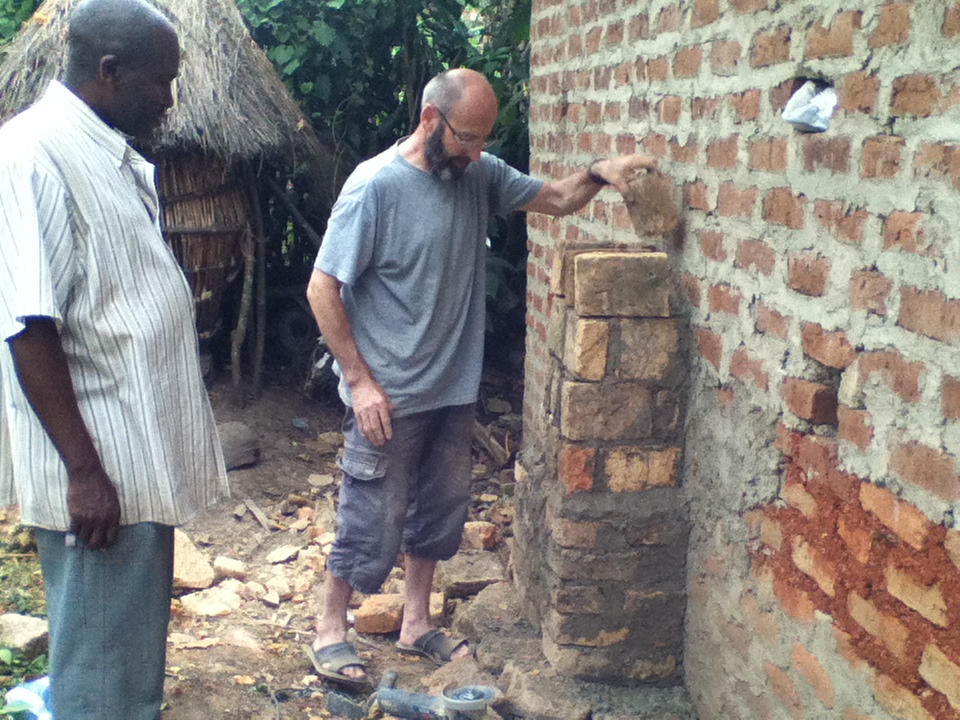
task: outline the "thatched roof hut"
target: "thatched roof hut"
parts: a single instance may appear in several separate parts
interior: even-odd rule
[[[177,104],[151,150],[158,153],[171,150],[200,151],[228,161],[257,159],[267,156],[286,156],[293,160],[308,160],[332,168],[332,155],[319,140],[261,48],[252,39],[233,0],[151,0],[172,21],[180,34],[182,53],[181,71],[177,83]],[[24,26],[15,40],[4,50],[0,70],[0,120],[5,120],[34,101],[52,78],[61,78],[65,64],[68,15],[80,0],[46,0]]]
[[[263,269],[264,243],[256,175],[264,161],[308,167],[317,201],[329,209],[338,190],[335,155],[320,141],[261,48],[253,41],[233,0],[151,0],[176,26],[181,42],[181,72],[176,84],[175,106],[160,133],[144,151],[157,163],[165,233],[193,288],[201,339],[218,333],[223,315],[221,304],[226,286],[243,272],[243,301],[232,336],[235,381],[239,379],[239,347],[246,332],[255,275],[259,276],[257,346],[263,351]],[[0,120],[8,119],[37,99],[51,80],[63,76],[69,13],[80,0],[45,0],[0,58]],[[259,382],[259,367],[255,362],[255,382]]]

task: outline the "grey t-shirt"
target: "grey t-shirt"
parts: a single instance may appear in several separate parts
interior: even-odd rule
[[[463,177],[455,181],[443,180],[410,164],[399,155],[398,144],[358,166],[346,182],[332,212],[315,267],[343,282],[341,293],[360,353],[393,403],[397,416],[476,401],[481,373],[485,314],[485,277],[486,229],[490,215],[503,215],[531,201],[543,183],[517,171],[495,157],[484,152],[479,162],[471,163]],[[340,396],[347,405],[352,404],[348,387],[341,377]]]

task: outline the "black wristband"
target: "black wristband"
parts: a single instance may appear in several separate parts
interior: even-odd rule
[[[587,171],[588,177],[593,183],[604,186],[609,184],[609,182],[594,171],[594,166],[599,162],[606,158],[595,158],[588,167]]]

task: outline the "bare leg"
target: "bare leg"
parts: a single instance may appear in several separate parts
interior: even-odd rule
[[[323,590],[324,598],[324,609],[315,626],[317,636],[313,643],[314,651],[346,640],[348,630],[347,613],[349,602],[354,588],[346,581],[327,571]],[[367,676],[362,667],[351,665],[343,668],[341,672],[348,677],[361,678]]]
[[[406,554],[405,559],[405,597],[403,619],[399,639],[401,643],[412,645],[421,636],[433,628],[429,613],[429,602],[436,562]],[[453,659],[470,654],[470,648],[465,644],[453,654]]]

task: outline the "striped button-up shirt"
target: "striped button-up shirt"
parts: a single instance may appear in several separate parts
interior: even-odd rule
[[[153,167],[70,90],[55,81],[36,104],[0,127],[0,337],[7,341],[23,330],[26,317],[50,317],[57,323],[80,410],[106,471],[118,489],[123,524],[146,522],[178,525],[226,493],[226,473],[213,419],[199,367],[192,297],[183,275],[161,235]],[[0,348],[0,505],[20,503],[23,523],[58,530],[68,529],[67,474],[58,453],[28,403],[16,376],[8,341]]]

